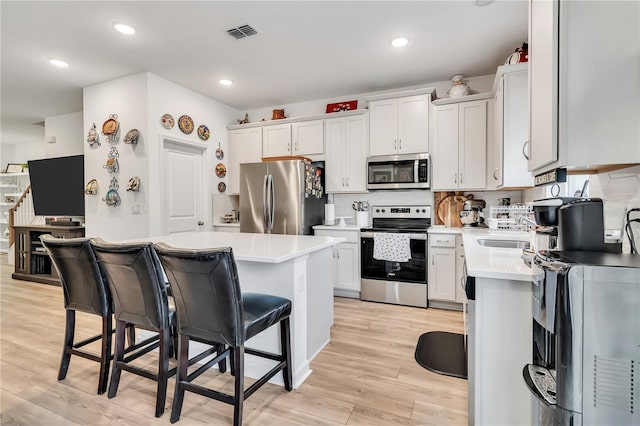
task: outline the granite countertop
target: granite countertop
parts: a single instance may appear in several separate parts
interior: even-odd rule
[[[524,263],[521,257],[523,253],[522,249],[514,248],[503,248],[483,246],[478,243],[478,239],[511,240],[531,241],[531,234],[526,232],[506,231],[495,231],[487,229],[467,228],[461,229],[465,254],[465,261],[468,275],[478,278],[488,278],[531,282],[532,274],[531,268]]]

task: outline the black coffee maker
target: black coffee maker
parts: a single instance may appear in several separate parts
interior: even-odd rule
[[[605,243],[605,236],[603,206],[603,201],[598,198],[583,198],[558,197],[533,201],[533,207],[536,223],[547,228],[537,232],[546,232],[550,234],[550,242],[555,239],[555,243],[549,243],[549,249],[556,249],[564,251],[584,251],[618,253],[622,253],[622,243]]]

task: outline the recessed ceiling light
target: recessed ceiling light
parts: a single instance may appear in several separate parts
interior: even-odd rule
[[[391,40],[391,44],[393,47],[397,47],[397,48],[406,46],[408,43],[408,39],[404,37],[398,37]]]
[[[49,59],[49,63],[57,67],[64,68],[68,67],[68,63],[65,62],[61,60],[55,59]]]
[[[132,35],[136,32],[134,28],[125,24],[118,23],[114,23],[113,26],[116,30],[123,34],[128,35]]]
[[[230,80],[226,79],[222,79],[218,82],[222,85],[229,86],[233,84],[234,83]]]

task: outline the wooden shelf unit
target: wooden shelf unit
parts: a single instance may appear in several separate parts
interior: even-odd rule
[[[61,285],[56,271],[46,251],[39,250],[42,246],[39,237],[44,234],[50,234],[57,238],[71,238],[84,237],[85,233],[85,228],[80,226],[70,226],[29,225],[25,226],[14,226],[15,238],[15,270],[11,277],[20,280],[24,280],[43,283],[53,285]]]

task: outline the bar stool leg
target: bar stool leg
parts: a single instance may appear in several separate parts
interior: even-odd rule
[[[170,421],[174,423],[179,420],[181,413],[185,392],[185,390],[182,381],[187,379],[188,357],[189,337],[184,335],[179,335],[178,352],[178,363],[175,388]]]
[[[75,328],[75,310],[68,309],[66,310],[65,333],[64,344],[62,357],[61,362],[59,369],[58,380],[62,380],[66,377],[68,369],[70,362],[71,354],[69,350],[73,347],[74,334]]]
[[[159,331],[159,352],[158,379],[156,406],[155,416],[160,417],[164,412],[164,407],[166,399],[168,376],[169,357],[171,356],[172,338],[169,327]]]
[[[116,323],[116,337],[112,372],[109,386],[108,397],[112,398],[116,396],[117,391],[121,374],[121,369],[119,365],[123,361],[124,355],[125,334],[126,322],[117,320]]]
[[[109,369],[111,358],[112,335],[113,331],[113,320],[111,315],[102,318],[102,324],[101,355],[99,379],[98,390],[97,394],[102,394],[106,392],[108,383],[109,373]]]
[[[286,363],[286,365],[283,371],[283,378],[286,391],[291,391],[293,389],[292,384],[292,364],[291,360],[290,339],[290,327],[289,316],[280,322],[281,351],[282,356]]]
[[[234,426],[238,426],[242,425],[242,421],[244,397],[244,346],[233,347],[232,351],[233,353],[235,374],[234,399]]]

